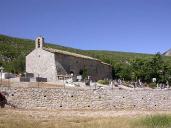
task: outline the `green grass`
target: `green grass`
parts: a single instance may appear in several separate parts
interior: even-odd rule
[[[153,116],[148,116],[144,118],[139,119],[136,123],[135,122],[136,127],[143,128],[170,128],[171,126],[171,115],[155,115]]]
[[[99,84],[108,85],[109,85],[109,81],[107,80],[99,80],[97,81]]]

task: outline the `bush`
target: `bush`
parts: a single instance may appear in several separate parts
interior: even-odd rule
[[[157,86],[156,83],[150,83],[147,85],[151,88],[155,88]]]
[[[98,80],[97,83],[105,85],[109,85],[109,81],[107,80]]]

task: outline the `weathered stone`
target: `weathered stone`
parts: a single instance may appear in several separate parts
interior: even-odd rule
[[[26,109],[47,109],[52,110],[57,109],[61,109],[65,110],[70,109],[81,109],[79,110],[87,109],[91,109],[102,110],[100,109],[109,110],[163,110],[171,110],[171,90],[166,90],[162,91],[160,90],[136,90],[132,91],[128,90],[106,90],[100,89],[95,91],[88,89],[89,90],[71,89],[63,89],[55,88],[57,89],[43,88],[28,88],[0,87],[0,91],[4,91],[8,93],[10,95],[6,97],[8,101],[9,102],[19,108]],[[100,94],[100,99],[99,97]]]
[[[34,77],[40,77],[47,78],[48,81],[56,81],[57,79],[57,75],[64,75],[73,73],[75,75],[80,75],[80,74],[83,70],[87,70],[87,75],[92,76],[92,78],[96,80],[108,78],[109,79],[113,78],[112,77],[112,69],[111,65],[104,63],[101,61],[97,59],[90,57],[82,55],[64,51],[55,49],[46,48],[42,47],[44,46],[44,40],[42,37],[38,37],[35,42],[36,43],[36,47],[31,53],[26,56],[26,72],[29,73],[33,73],[34,75]]]

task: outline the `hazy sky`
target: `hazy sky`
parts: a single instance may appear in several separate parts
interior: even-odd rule
[[[171,48],[171,0],[0,0],[0,34],[6,34],[11,36],[25,38],[34,39],[38,36],[41,35],[45,37],[45,41],[71,47],[83,49],[109,50],[116,51],[124,51],[131,52],[150,53],[163,52]]]

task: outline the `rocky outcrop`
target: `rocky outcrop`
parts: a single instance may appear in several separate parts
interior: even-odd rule
[[[163,53],[163,55],[167,56],[171,56],[171,49],[169,49],[169,50]]]

